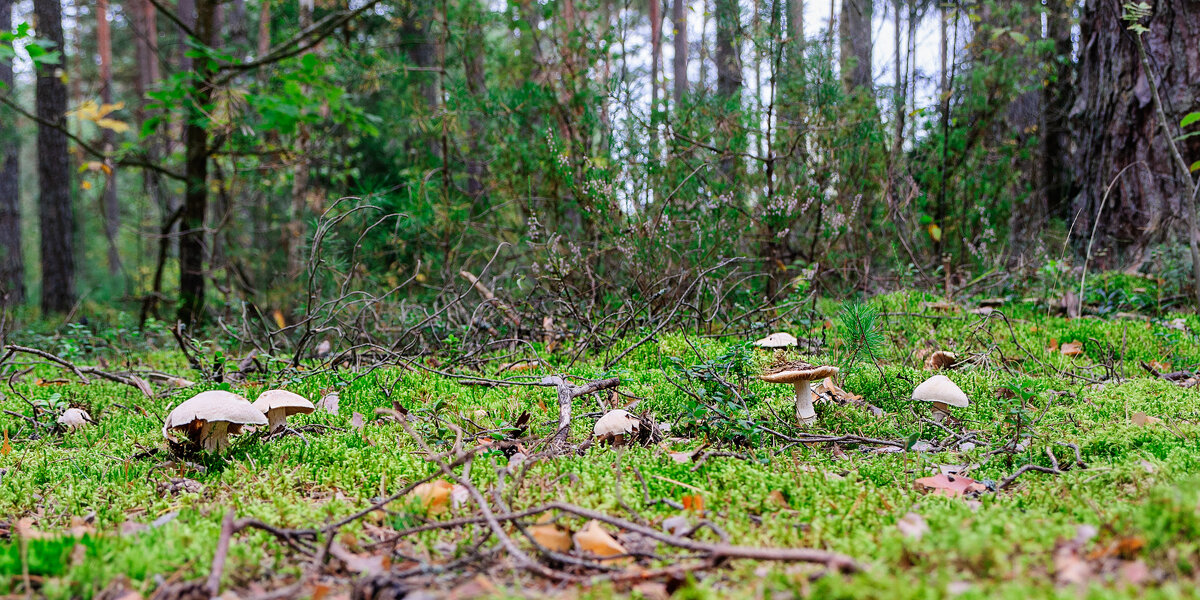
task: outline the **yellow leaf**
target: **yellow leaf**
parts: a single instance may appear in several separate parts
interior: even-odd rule
[[[106,164],[101,164],[100,168],[107,176],[111,176],[113,173],[113,169]]]
[[[684,506],[685,510],[689,510],[698,513],[704,513],[704,504],[703,497],[699,494],[690,494],[682,496],[682,502]]]
[[[440,479],[417,485],[410,494],[418,502],[428,515],[436,515],[446,512],[449,507],[453,485],[447,481]]]
[[[280,329],[287,327],[286,321],[283,314],[280,309],[275,309],[272,314],[275,322]]]
[[[90,182],[86,181],[82,181],[80,185],[82,190],[89,190],[92,188],[92,184]]]
[[[572,546],[571,533],[562,527],[555,524],[540,524],[528,527],[527,530],[533,539],[540,545],[551,551],[563,553],[568,552]]]
[[[6,456],[11,453],[12,449],[10,444],[8,434],[6,429],[3,433],[3,442],[0,446],[0,456]]]
[[[98,126],[111,130],[116,133],[123,133],[129,130],[129,125],[121,121],[108,118],[100,118],[95,121]]]
[[[602,558],[611,557],[627,554],[626,549],[615,539],[595,520],[591,520],[578,532],[573,537],[576,546],[582,552],[588,552]]]
[[[930,236],[935,242],[941,242],[942,233],[941,228],[936,224],[930,224],[927,228],[928,232]]]

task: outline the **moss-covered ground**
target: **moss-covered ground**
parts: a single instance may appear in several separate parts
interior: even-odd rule
[[[498,379],[566,372],[582,378],[620,377],[620,404],[640,397],[635,409],[671,426],[665,442],[616,451],[606,445],[535,463],[518,489],[508,489],[514,510],[555,499],[657,526],[668,517],[708,518],[740,545],[818,548],[847,554],[864,565],[860,574],[813,577],[815,567],[740,560],[695,574],[673,593],[678,597],[957,598],[1193,598],[1200,569],[1200,391],[1151,375],[1142,362],[1162,372],[1194,369],[1200,362],[1195,315],[1049,317],[1046,309],[1013,301],[987,316],[964,306],[929,305],[937,299],[899,294],[877,298],[880,355],[845,364],[848,352],[834,303],[818,303],[817,317],[776,327],[824,343],[807,358],[844,365],[839,385],[883,410],[881,417],[858,405],[818,402],[819,423],[805,432],[790,423],[791,387],[763,384],[750,376],[775,357],[746,345],[754,336],[658,335],[606,371],[600,366],[624,347],[572,362],[570,341],[554,352],[535,344],[545,365],[517,373],[498,370],[511,356],[469,370],[444,357],[420,365]],[[553,388],[470,385],[420,368],[385,367],[367,371],[276,368],[234,384],[205,382],[165,340],[95,345],[71,343],[75,363],[148,367],[198,381],[187,389],[160,387],[152,400],[131,386],[99,380],[83,386],[69,371],[18,354],[6,365],[0,425],[8,441],[0,450],[0,594],[23,595],[27,578],[36,596],[90,599],[120,576],[147,598],[163,583],[207,578],[226,509],[281,527],[308,528],[338,519],[436,470],[400,425],[374,409],[399,405],[410,412],[413,425],[438,450],[447,450],[455,434],[434,415],[470,432],[501,428],[530,412],[530,438],[550,435],[557,413]],[[222,385],[252,399],[269,383],[314,399],[339,392],[340,412],[294,416],[292,424],[332,426],[267,441],[257,434],[243,435],[223,458],[173,462],[162,439],[162,416],[192,394]],[[295,582],[308,565],[268,533],[249,529],[234,538],[221,587],[248,599]],[[908,401],[912,389],[929,375],[922,358],[933,348],[954,351],[962,363],[946,372],[972,399],[943,430],[928,422],[929,407]],[[912,483],[949,465],[967,466],[967,476],[993,486],[1025,464],[1050,467],[1049,446],[1062,464],[1075,462],[1065,443],[1077,445],[1083,464],[1057,474],[1026,472],[1006,488],[963,498],[928,494]],[[496,597],[567,593],[585,597],[653,595],[653,589],[603,585],[564,591],[508,564],[473,580],[474,589]],[[344,527],[337,541],[362,556],[383,532],[475,512],[471,504],[431,518],[412,502],[401,501]],[[485,529],[476,526],[415,534],[399,545],[391,564],[444,564],[473,551]],[[85,407],[98,423],[72,433],[51,432],[13,414],[33,416],[29,401],[59,411],[67,404]],[[812,433],[900,440],[909,450],[890,453],[870,444],[793,444],[762,428],[790,435]],[[298,593],[310,597],[347,594],[352,577],[331,564]],[[572,444],[583,442],[600,412],[595,395],[575,399]],[[477,457],[469,477],[486,491],[507,459],[495,452]],[[929,452],[920,448],[974,430],[974,448]],[[195,480],[199,491],[163,491],[173,477]],[[714,454],[697,463],[671,456],[702,447]],[[681,501],[687,495],[692,508],[682,511],[645,498]],[[450,572],[431,593],[441,593],[462,583]],[[929,529],[919,537],[904,525],[920,521]],[[1061,352],[1070,341],[1083,344],[1078,356]],[[577,530],[584,522],[564,515],[560,522]],[[474,576],[470,563],[457,572]]]

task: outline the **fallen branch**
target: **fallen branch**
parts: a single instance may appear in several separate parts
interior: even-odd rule
[[[569,438],[572,414],[572,402],[574,398],[601,390],[616,388],[620,383],[618,377],[592,381],[581,386],[576,386],[570,383],[562,376],[555,375],[544,377],[538,385],[556,387],[559,413],[559,417],[557,430],[549,439],[549,445],[554,448],[561,448]]]

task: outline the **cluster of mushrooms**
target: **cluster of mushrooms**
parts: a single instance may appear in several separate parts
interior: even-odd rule
[[[764,382],[793,385],[796,397],[795,412],[798,423],[807,426],[815,422],[817,417],[814,407],[810,382],[834,376],[838,373],[837,367],[826,365],[814,365],[801,361],[791,361],[771,366],[760,378]],[[933,421],[940,423],[948,416],[951,407],[964,408],[970,405],[968,397],[954,382],[944,375],[934,375],[922,383],[913,391],[912,400],[930,402]],[[796,338],[786,333],[777,333],[757,341],[753,345],[764,348],[783,348],[796,345]]]
[[[194,444],[210,451],[219,451],[229,446],[229,436],[240,433],[244,426],[266,426],[271,434],[286,430],[286,418],[291,415],[312,413],[316,410],[314,404],[300,395],[281,389],[266,390],[252,403],[245,398],[231,392],[218,390],[203,392],[180,404],[170,412],[163,427],[163,436],[168,437],[171,430],[182,432]]]

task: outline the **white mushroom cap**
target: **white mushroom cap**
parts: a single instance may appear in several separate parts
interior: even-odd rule
[[[170,412],[162,429],[165,437],[171,429],[186,429],[189,438],[198,443],[202,443],[206,450],[219,450],[228,445],[228,435],[238,433],[243,425],[268,425],[268,419],[247,400],[239,395],[224,391],[208,391],[203,392],[180,404]]]
[[[314,404],[302,396],[286,390],[276,389],[265,391],[259,396],[252,406],[267,416],[269,423],[269,430],[273,431],[283,426],[286,421],[286,417],[295,414],[307,414],[315,411]]]
[[[624,441],[624,436],[632,434],[637,431],[640,425],[640,420],[624,409],[616,409],[608,412],[597,421],[594,427],[594,435],[598,441],[612,441],[618,443]]]
[[[799,340],[794,336],[788,333],[782,332],[776,332],[754,342],[753,345],[762,348],[774,349],[779,348],[794,347],[798,345]]]
[[[933,402],[961,408],[969,406],[969,400],[965,393],[951,380],[943,375],[935,375],[919,385],[913,392],[912,396],[913,400]]]
[[[81,409],[72,407],[67,409],[57,420],[58,424],[70,430],[73,430],[85,426],[91,422],[91,417],[87,412]]]

